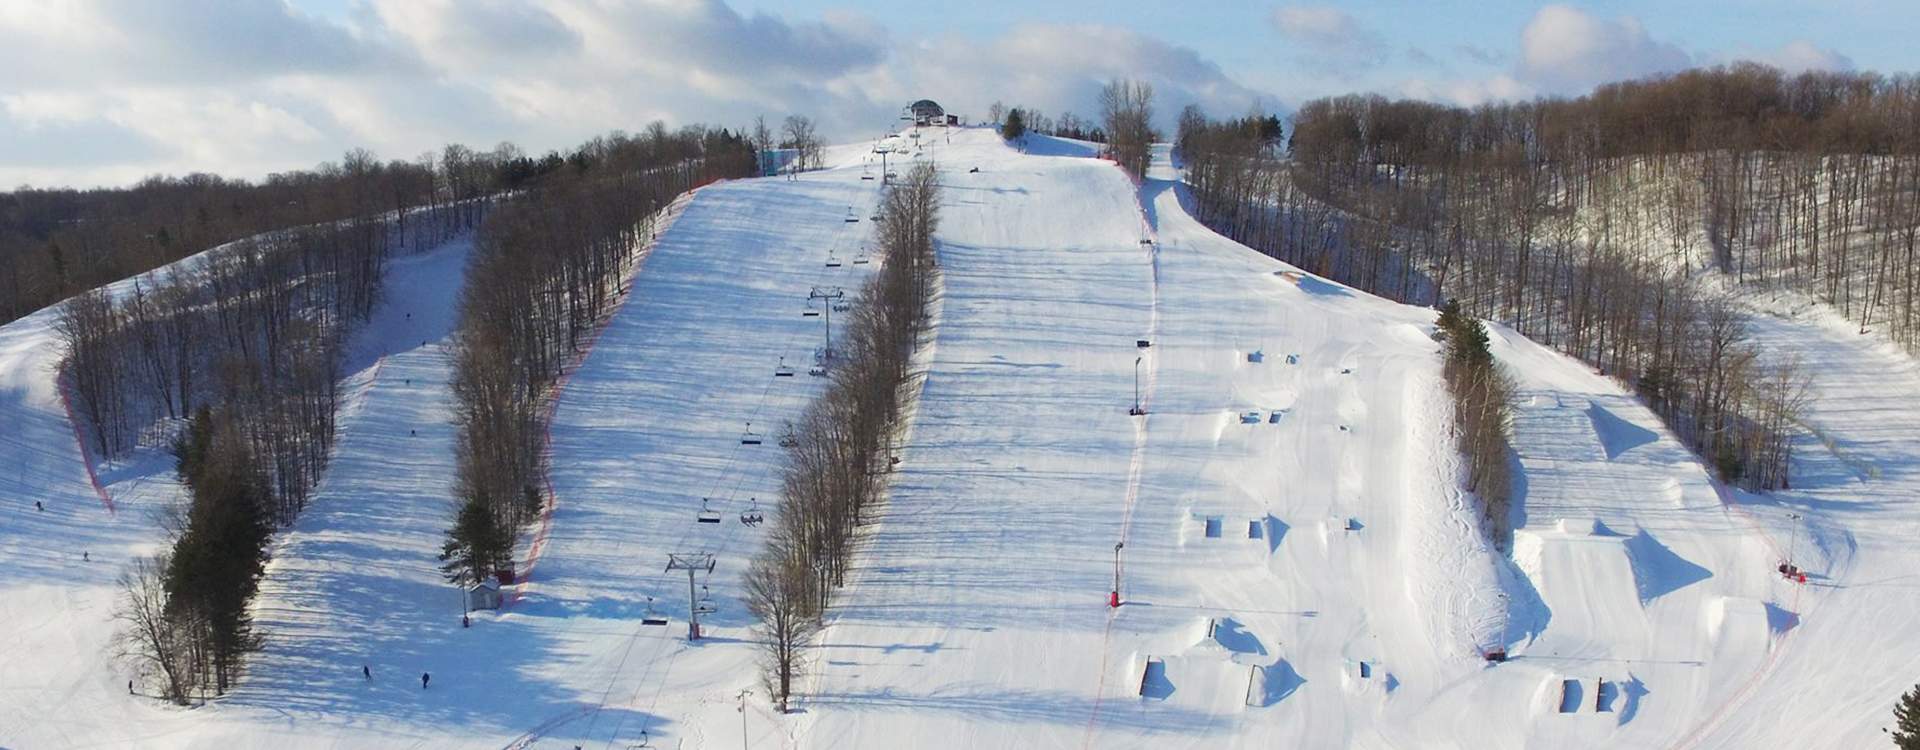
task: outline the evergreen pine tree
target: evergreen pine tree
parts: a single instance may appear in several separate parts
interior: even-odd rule
[[[1027,131],[1024,112],[1021,108],[1016,107],[1009,110],[1001,127],[1001,134],[1005,140],[1015,140],[1021,138]]]
[[[1890,732],[1895,746],[1904,750],[1920,750],[1920,684],[1913,689],[1907,692],[1894,707],[1895,725]]]
[[[475,583],[484,579],[493,571],[500,568],[511,552],[511,539],[507,531],[494,517],[487,502],[479,497],[465,502],[456,516],[454,527],[448,531],[448,538],[439,557],[443,564],[442,569],[450,582],[463,585]]]
[[[273,530],[267,507],[268,492],[249,444],[232,420],[203,409],[197,414],[185,440],[179,470],[192,493],[186,521],[166,571],[167,615],[179,622],[188,623],[207,656],[216,693],[223,693],[237,672],[241,655],[255,647],[248,605],[254,595],[266,561],[266,544]]]

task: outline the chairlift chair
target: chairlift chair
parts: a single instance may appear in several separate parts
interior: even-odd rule
[[[740,520],[743,525],[750,526],[756,526],[763,522],[763,516],[757,507],[757,498],[750,498],[750,507],[745,511],[740,514]]]
[[[835,312],[847,312],[851,310],[852,304],[848,302],[837,302],[832,305],[832,310]]]
[[[718,611],[711,603],[711,596],[710,591],[707,585],[703,584],[701,588],[701,594],[698,600],[693,607],[693,611],[698,614],[713,614]]]
[[[697,514],[696,519],[698,523],[707,524],[718,524],[722,521],[719,513],[710,509],[709,504],[709,499],[702,497],[702,508]]]
[[[830,254],[830,255],[825,264],[826,267],[831,268],[841,267],[842,263],[838,258]]]
[[[869,258],[865,252],[858,253],[852,262],[856,265],[865,265],[870,263]]]
[[[642,624],[649,626],[663,626],[668,624],[668,618],[663,614],[658,612],[655,606],[653,597],[647,597],[647,603],[646,610],[642,618]]]
[[[740,439],[741,445],[759,445],[763,442],[761,436],[751,430],[751,421],[746,423],[746,428]]]
[[[795,371],[792,367],[785,365],[784,360],[782,356],[774,372],[774,377],[794,377]]]

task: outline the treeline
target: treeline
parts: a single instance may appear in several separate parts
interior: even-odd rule
[[[292,227],[371,218],[390,211],[399,222],[409,221],[417,208],[437,209],[451,203],[474,207],[473,199],[511,187],[540,169],[508,143],[492,152],[476,152],[456,144],[410,161],[382,162],[365,150],[350,150],[340,162],[323,164],[316,169],[275,174],[258,183],[203,174],[175,177],[153,176],[127,189],[24,189],[0,194],[0,323],[9,322],[79,292],[145,272],[226,243]]]
[[[537,516],[546,501],[546,427],[559,377],[577,358],[620,297],[629,270],[652,230],[654,218],[676,195],[715,179],[750,176],[756,172],[756,148],[745,135],[691,128],[676,134],[651,133],[634,142],[630,160],[559,174],[500,203],[481,225],[461,295],[452,355],[457,431],[455,492],[458,509],[442,550],[448,579],[468,584],[512,569],[513,541],[519,528]]]
[[[298,513],[325,463],[332,441],[342,345],[379,302],[387,259],[403,246],[425,247],[458,233],[472,209],[446,203],[412,212],[405,221],[393,214],[307,226],[243,239],[208,252],[197,261],[135,278],[121,293],[104,286],[71,297],[57,309],[54,326],[64,348],[62,378],[78,418],[99,458],[113,460],[135,447],[143,432],[164,436],[204,405],[236,424],[271,491],[273,519],[286,524]]]
[[[1108,156],[1137,179],[1143,177],[1150,162],[1152,144],[1160,139],[1151,126],[1153,89],[1146,81],[1114,79],[1103,88],[1100,95],[1102,118],[1108,139]]]
[[[1437,335],[1443,344],[1443,377],[1453,405],[1453,435],[1466,467],[1466,487],[1479,501],[1484,530],[1499,549],[1510,550],[1511,538],[1510,512],[1512,492],[1510,431],[1513,384],[1490,352],[1488,334],[1479,320],[1463,314],[1457,302],[1450,301],[1441,307],[1437,320]]]
[[[805,664],[800,652],[817,631],[835,590],[844,583],[858,528],[881,501],[891,460],[892,440],[908,395],[909,363],[923,329],[936,275],[933,236],[937,222],[938,188],[934,168],[923,163],[892,184],[883,199],[875,232],[883,266],[865,285],[840,342],[830,353],[832,384],[794,427],[783,476],[784,505],[777,521],[746,576],[748,608],[761,622],[766,687],[784,712]]]
[[[1865,327],[1882,326],[1909,350],[1920,352],[1920,109],[1920,78],[1859,72],[1810,72],[1788,76],[1770,67],[1744,63],[1603,86],[1590,95],[1466,109],[1375,97],[1345,97],[1311,102],[1297,113],[1290,149],[1308,188],[1346,205],[1366,205],[1379,218],[1422,229],[1455,215],[1452,192],[1505,192],[1490,204],[1470,206],[1507,224],[1522,249],[1532,249],[1525,232],[1624,247],[1628,254],[1685,264],[1696,257],[1741,281],[1780,283],[1820,296]],[[1528,314],[1549,303],[1522,291],[1510,296],[1511,315]]]
[[[1184,119],[1178,141],[1202,220],[1244,243],[1306,269],[1402,302],[1429,304],[1457,298],[1468,315],[1499,320],[1634,386],[1680,437],[1730,481],[1756,491],[1787,486],[1791,424],[1805,399],[1804,376],[1791,365],[1761,365],[1733,305],[1694,282],[1690,254],[1697,244],[1723,242],[1709,227],[1760,192],[1736,200],[1719,169],[1764,164],[1761,147],[1892,149],[1901,136],[1856,122],[1865,110],[1906,111],[1912,85],[1863,75],[1810,74],[1791,79],[1759,66],[1741,65],[1605,87],[1590,97],[1483,106],[1472,110],[1357,96],[1309,102],[1295,116],[1285,159],[1270,131],[1254,118],[1224,122]],[[1714,262],[1736,273],[1762,259],[1731,244],[1714,249]],[[1894,290],[1893,276],[1912,269],[1886,248],[1875,285]],[[1670,103],[1684,97],[1686,117],[1653,116],[1654,102]],[[1835,229],[1849,241],[1828,248],[1834,253],[1859,252],[1858,233]],[[1822,155],[1822,164],[1845,162],[1849,157]],[[1776,194],[1765,213],[1784,212]],[[1821,197],[1820,215],[1839,205]],[[1889,166],[1908,157],[1874,156]]]
[[[1054,119],[1038,109],[1018,106],[1010,108],[997,101],[989,109],[989,121],[999,125],[1003,138],[1014,140],[1029,132],[1058,137],[1101,143],[1108,142],[1107,133],[1099,123],[1085,119],[1069,111]]]
[[[516,156],[498,161],[490,174],[468,168],[477,161],[456,145],[431,183],[435,192],[423,207],[391,212],[376,201],[359,204],[368,214],[265,233],[216,248],[198,261],[137,279],[121,294],[102,288],[84,292],[62,305],[55,323],[66,347],[62,376],[96,448],[108,459],[123,453],[143,434],[170,435],[188,500],[168,523],[171,551],[128,572],[120,611],[124,654],[160,678],[163,694],[175,702],[226,689],[237,677],[243,653],[257,643],[248,613],[274,527],[293,522],[318,480],[332,449],[344,344],[380,302],[388,258],[404,248],[425,249],[467,231],[487,214],[499,190],[512,188],[517,196],[570,186],[632,182],[649,164],[686,162],[712,142],[739,143],[730,133],[693,128],[671,135],[658,123],[645,136],[596,138],[563,157],[556,152],[537,160]],[[695,161],[713,168],[752,169],[752,151],[736,146]],[[369,167],[368,184],[377,184],[378,174]]]
[[[62,371],[79,417],[102,458],[117,457],[135,445],[137,434],[170,435],[187,503],[168,523],[170,551],[128,573],[119,617],[129,625],[123,633],[125,652],[158,677],[164,697],[182,704],[195,695],[222,694],[238,676],[242,655],[256,644],[248,608],[262,573],[273,528],[292,522],[303,509],[331,454],[344,343],[379,303],[388,258],[410,241],[419,248],[458,233],[470,209],[449,202],[402,217],[391,213],[287,230],[241,240],[210,251],[200,261],[136,279],[123,294],[98,287],[63,302],[55,324],[67,352]]]

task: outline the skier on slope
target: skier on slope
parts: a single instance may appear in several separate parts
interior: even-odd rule
[[[427,689],[430,679],[430,673],[423,672],[421,678],[422,686],[422,690]]]

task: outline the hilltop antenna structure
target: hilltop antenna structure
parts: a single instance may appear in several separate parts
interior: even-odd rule
[[[689,584],[689,620],[688,641],[698,640],[701,636],[699,616],[703,611],[713,611],[708,607],[703,607],[697,593],[695,574],[702,571],[711,574],[716,564],[714,556],[710,553],[670,553],[666,571],[683,570],[687,572]]]

